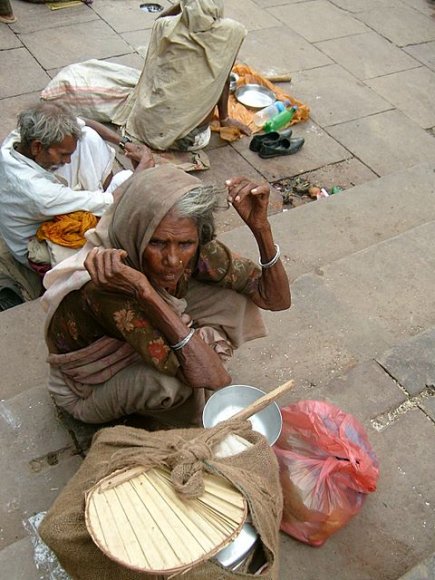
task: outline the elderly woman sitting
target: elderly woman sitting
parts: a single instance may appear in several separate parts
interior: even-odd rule
[[[228,199],[251,230],[258,244],[262,269],[249,260],[235,255],[214,237],[213,211],[217,203],[216,191],[173,166],[164,165],[135,174],[116,191],[116,200],[100,221],[96,229],[88,233],[88,242],[77,255],[63,262],[46,275],[44,282],[48,289],[43,298],[48,314],[46,333],[51,371],[49,389],[56,403],[78,419],[90,423],[102,423],[133,413],[158,417],[164,422],[176,425],[194,423],[203,403],[203,389],[216,390],[232,382],[224,364],[235,349],[244,342],[266,335],[259,309],[280,310],[290,307],[290,292],[287,276],[279,258],[279,247],[274,244],[267,216],[269,185],[257,185],[242,176],[228,181]]]

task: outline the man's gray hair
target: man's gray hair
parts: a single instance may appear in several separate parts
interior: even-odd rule
[[[75,116],[58,104],[41,103],[23,112],[18,115],[18,129],[20,133],[21,143],[28,146],[35,140],[40,141],[44,149],[62,142],[65,137],[70,136],[79,139],[81,135],[81,129]]]
[[[220,205],[219,197],[227,192],[213,185],[202,185],[191,190],[184,195],[175,205],[172,210],[180,217],[193,219],[197,226],[198,230],[200,245],[204,245],[210,241],[215,237],[215,227],[214,212]]]

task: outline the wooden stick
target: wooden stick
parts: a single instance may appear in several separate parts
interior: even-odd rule
[[[262,410],[277,399],[287,392],[290,391],[294,384],[294,380],[290,380],[258,399],[247,407],[243,409],[230,418],[244,420],[248,418]]]
[[[282,74],[277,74],[265,75],[265,78],[271,82],[291,82],[292,78],[292,76],[288,73],[284,73]]]

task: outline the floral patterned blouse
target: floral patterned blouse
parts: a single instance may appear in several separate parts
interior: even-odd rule
[[[169,375],[175,375],[179,367],[178,359],[169,346],[164,336],[150,324],[137,301],[133,298],[120,293],[106,292],[96,288],[93,282],[89,282],[81,288],[68,294],[63,300],[53,316],[48,332],[48,347],[50,352],[61,354],[71,352],[85,347],[104,336],[108,336],[128,342],[141,356],[146,363]],[[214,240],[200,248],[195,263],[185,270],[183,277],[179,282],[176,295],[179,299],[185,296],[190,278],[206,283],[215,284],[247,295],[252,294],[256,288],[261,271],[252,261],[234,254],[221,242]]]

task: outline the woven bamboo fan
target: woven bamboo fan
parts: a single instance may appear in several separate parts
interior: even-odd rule
[[[231,541],[241,528],[247,516],[247,507],[245,498],[227,480],[204,473],[205,492],[197,499],[183,500],[176,493],[172,485],[169,472],[163,468],[155,468],[146,472],[141,468],[134,468],[124,472],[118,472],[101,480],[87,495],[85,515],[87,528],[94,542],[109,558],[130,569],[156,575],[169,575],[185,571],[195,565],[210,558]]]

